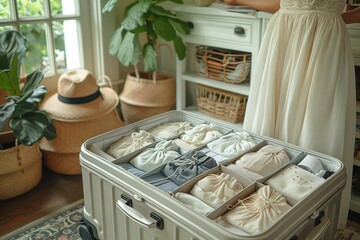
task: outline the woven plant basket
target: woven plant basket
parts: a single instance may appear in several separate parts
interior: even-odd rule
[[[140,73],[140,79],[136,78],[134,73],[127,76],[123,90],[119,97],[121,104],[121,110],[125,123],[128,124],[154,115],[174,109],[176,102],[176,92],[175,79],[171,76],[157,72],[156,80],[152,79],[150,74],[144,73]]]
[[[20,145],[4,150],[0,150],[0,200],[12,198],[25,193],[32,189],[40,182],[42,175],[42,155],[39,149],[38,144],[34,144],[31,146]]]

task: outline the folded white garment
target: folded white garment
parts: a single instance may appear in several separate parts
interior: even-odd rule
[[[242,184],[235,178],[226,173],[221,173],[219,174],[210,174],[198,181],[193,187],[190,192],[194,196],[198,198],[212,207],[217,208],[223,204],[242,190],[243,188]]]
[[[301,200],[307,195],[315,190],[319,186],[324,183],[325,179],[318,177],[307,171],[295,165],[291,164],[267,180],[265,184],[269,185],[276,191],[277,191],[287,198],[289,202],[293,202],[295,203]]]
[[[181,135],[180,139],[186,142],[186,143],[198,146],[205,145],[211,141],[212,141],[218,138],[223,135],[220,131],[216,125],[210,123],[210,124],[203,123],[195,126],[192,129],[185,131],[183,135]]]
[[[147,148],[143,151],[130,160],[130,163],[137,168],[146,172],[151,170],[180,156],[179,149],[179,148],[173,141],[169,140],[170,141],[162,141],[156,144],[157,145],[153,148]]]
[[[166,123],[158,125],[153,128],[149,130],[147,130],[150,134],[156,138],[158,138],[166,140],[172,139],[178,136],[188,130],[192,128],[192,125],[188,122],[169,122],[171,123]]]
[[[265,176],[275,171],[285,164],[289,162],[289,158],[284,148],[280,146],[269,145],[265,145],[265,146],[255,152],[250,152],[245,154],[235,162],[235,164],[245,169],[256,173],[262,176]]]
[[[261,188],[256,192],[244,199],[238,201],[238,203],[234,206],[229,206],[231,210],[223,216],[223,220],[240,229],[246,232],[254,235],[259,234],[265,231],[271,227],[278,219],[291,209],[291,207],[283,196],[267,186]]]
[[[213,208],[194,196],[190,194],[186,193],[178,192],[175,195],[175,197],[185,205],[198,213],[204,215],[206,215],[214,211],[214,208]]]
[[[256,144],[255,140],[250,136],[250,134],[244,131],[240,132],[235,131],[235,132],[230,133],[223,136],[207,144],[208,148],[212,151],[220,155],[228,157],[235,157],[243,153],[249,149],[255,146]]]
[[[326,170],[324,169],[320,159],[314,156],[310,155],[306,155],[302,161],[298,164],[298,166],[311,173],[319,177],[323,177],[326,172]]]
[[[125,136],[123,137],[119,140],[111,145],[109,149],[107,151],[108,154],[116,158],[119,158],[133,152],[154,142],[154,140],[152,136],[147,132],[143,130],[138,131],[140,132],[134,132],[129,136]]]

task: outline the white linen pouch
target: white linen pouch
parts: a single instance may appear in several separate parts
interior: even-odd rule
[[[280,171],[275,175],[268,179],[265,183],[266,184],[270,185],[273,189],[277,191],[287,198],[290,202],[297,202],[313,191],[322,184],[324,183],[325,179],[318,177],[307,171],[295,165],[290,165]]]
[[[173,141],[169,140],[170,141],[162,141],[156,144],[157,145],[153,148],[148,148],[143,151],[130,160],[130,163],[137,168],[146,172],[151,170],[180,156],[179,149],[179,148]]]
[[[249,133],[245,132],[246,131],[239,132],[235,131],[237,132],[230,133],[223,136],[207,144],[208,147],[211,151],[223,156],[229,157],[229,158],[238,156],[256,145],[256,144],[255,140],[251,137]]]
[[[255,152],[251,152],[247,153],[237,160],[235,164],[242,167],[247,170],[254,172],[262,176],[265,176],[275,171],[285,164],[289,162],[289,157],[286,152],[284,148],[280,146],[269,145],[265,145],[265,146]]]
[[[264,186],[254,193],[248,197],[242,200],[239,200],[235,206],[229,206],[230,211],[223,216],[223,220],[236,227],[248,233],[253,235],[262,233],[268,229],[282,216],[291,209],[291,207],[283,196],[272,189],[268,186]]]
[[[167,140],[171,139],[178,136],[186,131],[191,129],[192,125],[188,122],[170,122],[172,123],[167,123],[161,124],[149,130],[147,130],[150,134],[156,138]]]
[[[179,138],[189,144],[192,144],[197,146],[206,145],[207,143],[216,139],[223,135],[219,130],[214,124],[207,124],[203,123],[203,124],[196,125],[196,126],[189,130],[185,131],[185,133]]]
[[[109,149],[107,151],[108,154],[116,158],[119,158],[124,156],[150,144],[154,142],[154,140],[152,136],[147,132],[143,130],[138,131],[140,132],[134,132],[129,136],[125,136],[123,137],[119,140],[111,145]]]
[[[214,208],[213,208],[194,196],[190,194],[186,193],[179,192],[175,193],[175,198],[191,209],[202,215],[206,215],[214,211]]]
[[[194,196],[198,198],[212,207],[217,208],[223,204],[243,189],[243,187],[239,181],[235,178],[225,173],[218,174],[210,174],[205,177],[197,182],[193,187],[190,192]]]

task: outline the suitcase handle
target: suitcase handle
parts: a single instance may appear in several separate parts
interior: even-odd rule
[[[324,216],[321,220],[321,223],[314,228],[308,235],[305,240],[317,240],[322,239],[323,236],[325,232],[329,226],[330,225],[330,221],[329,218],[325,217]]]
[[[117,201],[117,206],[123,213],[134,221],[143,226],[147,228],[154,228],[157,226],[157,222],[155,219],[151,218],[147,218],[143,216],[140,212],[133,208],[125,204],[127,203],[123,200],[121,199]]]

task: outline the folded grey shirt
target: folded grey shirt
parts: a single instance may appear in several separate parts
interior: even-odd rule
[[[162,172],[165,176],[173,181],[180,186],[189,180],[202,173],[212,168],[217,166],[216,162],[213,158],[208,156],[202,152],[194,150],[192,150],[179,158],[168,163],[165,166],[162,170]]]

